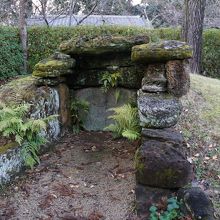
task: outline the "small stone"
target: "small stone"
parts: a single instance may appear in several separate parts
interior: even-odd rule
[[[141,145],[140,149],[137,150],[136,157],[136,178],[138,183],[149,186],[161,188],[166,188],[173,189],[180,188],[186,185],[191,181],[193,174],[192,168],[191,164],[187,161],[186,157],[181,153],[181,145],[179,145],[167,142],[162,142],[155,140],[149,140]]]
[[[185,61],[178,60],[174,60],[172,61],[168,61],[166,64],[166,75],[168,83],[168,92],[172,94],[177,97],[182,97],[180,96],[186,95],[189,90],[190,86],[190,74],[189,76],[190,71]]]
[[[143,79],[142,80],[142,91],[147,92],[163,92],[167,91],[167,81],[165,75],[165,65],[163,64],[153,64],[148,66]]]
[[[182,106],[180,101],[171,95],[164,93],[165,94],[148,93],[144,93],[140,90],[139,89],[137,102],[138,104],[139,114],[141,125],[142,127],[151,128],[166,128],[174,126],[178,121],[182,110]]]
[[[132,49],[131,60],[134,62],[149,64],[150,63],[162,63],[171,60],[183,60],[192,57],[192,48],[184,42],[172,40],[168,41],[163,41],[159,43],[151,43],[134,46]]]
[[[179,190],[178,194],[178,198],[182,200],[184,205],[183,209],[183,213],[185,214],[189,214],[196,220],[214,220],[214,209],[211,201],[204,192],[201,188],[197,187],[189,187],[191,188],[186,188]]]

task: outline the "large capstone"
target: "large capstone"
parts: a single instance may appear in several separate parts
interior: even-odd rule
[[[167,81],[165,73],[165,64],[153,64],[148,66],[145,72],[144,77],[142,80],[142,90],[145,92],[163,92],[167,91]]]
[[[63,76],[74,73],[73,72],[73,69],[75,65],[75,60],[68,55],[63,54],[59,53],[56,53],[50,57],[41,61],[35,65],[34,70],[32,74],[33,76],[45,78],[51,78]]]
[[[173,61],[168,61],[166,64],[166,75],[168,83],[168,92],[172,94],[177,97],[182,97],[180,96],[186,95],[189,90],[190,86],[190,74],[189,76],[190,71],[188,66],[186,62],[185,61],[177,60],[171,60]]]
[[[140,35],[129,37],[121,36],[103,35],[102,36],[90,37],[78,37],[62,43],[59,48],[62,53],[74,55],[100,55],[108,53],[115,53],[130,52],[132,47],[136,45],[147,43],[149,42],[149,37],[145,35],[139,36]]]
[[[162,142],[155,140],[148,140],[142,144],[140,148],[137,150],[135,159],[136,169],[136,178],[138,183],[153,187],[174,189],[182,187],[189,183],[192,177],[192,169],[191,165],[187,160],[185,156],[181,152],[182,146],[169,142]]]
[[[159,43],[151,43],[134,46],[132,49],[131,60],[135,62],[143,63],[147,64],[156,62],[160,63],[165,62],[171,60],[183,60],[192,57],[192,50],[190,46],[189,46],[184,42],[177,41],[173,40],[169,41],[163,41]]]
[[[139,89],[138,96],[138,100],[137,98],[139,113],[141,126],[143,127],[150,128],[165,128],[170,127],[174,125],[178,122],[179,117],[181,113],[182,107],[181,102],[177,99],[171,95],[164,93],[160,94],[154,93],[144,93],[140,90]]]

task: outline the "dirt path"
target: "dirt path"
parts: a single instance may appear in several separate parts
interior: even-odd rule
[[[6,190],[7,195],[1,196],[0,207],[0,219],[11,219],[28,220],[37,219],[44,220],[59,219],[85,219],[96,220],[100,219],[113,220],[123,220],[127,219],[133,208],[135,180],[133,165],[133,160],[136,145],[123,140],[112,140],[109,133],[100,132],[96,133],[86,132],[82,132],[78,135],[69,135],[61,140],[56,146],[54,151],[41,157],[41,164],[32,171],[28,171],[28,177],[18,180],[15,186],[12,186]],[[79,216],[86,217],[81,218]]]

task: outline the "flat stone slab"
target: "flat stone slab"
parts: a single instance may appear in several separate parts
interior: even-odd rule
[[[193,176],[192,166],[187,160],[185,156],[181,152],[181,145],[179,145],[167,142],[162,142],[155,140],[148,140],[142,144],[140,148],[136,151],[136,179],[138,183],[152,187],[174,189],[183,187],[190,182]]]
[[[151,43],[134,46],[132,49],[131,60],[134,62],[136,62],[148,64],[153,62],[157,62],[162,63],[171,60],[183,60],[192,57],[192,48],[184,42],[172,40],[168,41],[164,41],[157,43]]]
[[[155,139],[159,141],[168,142],[170,142],[178,144],[183,144],[184,142],[184,140],[182,134],[178,131],[174,130],[173,128],[155,129],[151,129],[143,128],[142,131],[141,135],[143,140],[145,141]]]
[[[136,45],[147,43],[149,42],[149,37],[146,35],[138,35],[129,37],[121,36],[101,35],[103,36],[91,37],[82,37],[74,38],[68,41],[61,43],[61,44],[59,48],[62,53],[76,55],[100,55],[108,53],[113,53],[130,52],[132,47]]]
[[[41,61],[35,65],[32,75],[37,77],[50,78],[58,77],[66,75],[73,73],[73,69],[75,66],[75,60],[73,59],[68,55],[57,53],[50,57]]]
[[[154,93],[143,93],[140,89],[138,92],[138,98],[137,100],[139,112],[141,126],[143,127],[150,128],[164,128],[171,127],[177,123],[182,110],[182,106],[180,101],[173,96],[165,93],[160,94]]]
[[[105,127],[114,122],[110,119],[107,118],[114,113],[111,111],[107,111],[111,108],[118,107],[124,104],[127,104],[129,101],[136,100],[136,90],[130,90],[122,88],[112,89],[111,89],[106,93],[100,88],[87,88],[83,89],[75,90],[73,94],[72,95],[75,99],[80,100],[84,100],[88,102],[89,104],[89,111],[85,118],[83,125],[83,126],[85,130],[94,131],[100,131],[104,129]],[[118,98],[116,98],[116,93],[118,94]]]

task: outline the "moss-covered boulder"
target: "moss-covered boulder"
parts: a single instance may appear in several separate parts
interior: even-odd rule
[[[132,49],[131,60],[135,62],[143,63],[147,64],[157,62],[162,63],[171,60],[181,60],[186,59],[192,57],[192,48],[184,42],[176,41],[172,40],[170,41],[163,41],[159,43],[151,43],[134,46]]]
[[[138,93],[138,98],[137,100],[141,125],[142,127],[151,128],[166,128],[174,126],[178,121],[182,110],[182,106],[180,101],[178,99],[171,95],[167,93],[163,93],[159,94],[155,93],[143,93],[140,89]]]
[[[140,35],[129,37],[122,36],[102,35],[103,36],[93,37],[78,37],[62,43],[59,48],[62,53],[74,55],[100,55],[108,53],[115,53],[130,52],[132,47],[136,45],[147,43],[149,42],[149,37],[146,35]]]
[[[33,76],[40,77],[48,78],[49,77],[53,78],[54,77],[58,77],[66,75],[73,73],[73,69],[75,66],[75,60],[68,55],[63,54],[59,53],[55,53],[55,54],[48,58],[41,61],[35,65],[34,70],[32,74]]]
[[[162,142],[155,140],[148,140],[142,144],[140,148],[136,154],[135,162],[136,166],[136,178],[138,183],[149,186],[161,188],[165,188],[174,189],[182,187],[188,184],[192,178],[192,173],[193,173],[191,164],[187,160],[186,158],[181,152],[178,148],[178,144],[174,144],[170,142]]]

